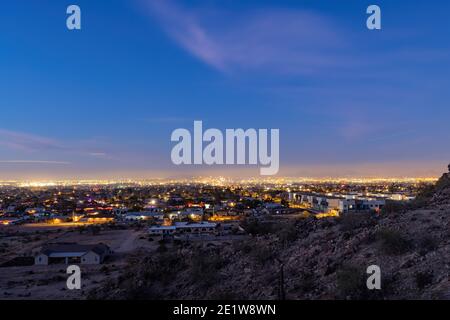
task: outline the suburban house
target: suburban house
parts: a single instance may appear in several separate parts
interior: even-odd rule
[[[89,223],[98,224],[113,222],[115,221],[115,217],[113,215],[107,214],[100,214],[102,213],[99,214],[86,216],[79,219],[80,222],[85,222]]]
[[[149,228],[149,231],[150,235],[158,235],[162,236],[167,235],[171,235],[175,234],[176,230],[176,227],[174,226],[153,226]]]
[[[165,214],[161,211],[151,210],[153,211],[132,212],[128,212],[125,216],[124,219],[127,221],[140,221],[152,219],[161,220],[163,220]]]
[[[345,213],[353,211],[372,211],[379,212],[385,205],[386,201],[385,199],[365,198],[350,199],[334,198],[327,198],[328,206],[328,210],[336,210],[340,213]]]
[[[364,197],[360,194],[349,194],[342,196],[324,195],[308,193],[303,194],[299,193],[289,193],[288,195],[289,199],[296,203],[302,203],[309,207],[319,211],[325,212],[336,211],[340,213],[345,213],[355,211],[373,211],[378,212],[385,206],[386,198],[380,197]]]
[[[106,257],[112,254],[112,252],[108,246],[102,243],[94,245],[83,245],[72,243],[60,243],[56,244],[50,244],[43,247],[40,252],[35,258],[35,265],[45,265],[57,263],[63,263],[68,264],[72,263],[89,264],[100,264],[104,261]]]
[[[328,209],[329,211],[334,210],[339,212],[340,213],[346,213],[352,210],[356,210],[356,200],[354,199],[331,198],[328,198],[327,201],[328,205]]]
[[[167,214],[167,215],[171,220],[178,219],[188,218],[195,221],[198,221],[202,219],[204,212],[203,208],[193,207],[185,210],[183,210],[173,211]]]

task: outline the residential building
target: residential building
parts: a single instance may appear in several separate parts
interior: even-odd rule
[[[71,243],[61,243],[57,244],[50,244],[43,247],[40,252],[35,258],[35,265],[46,265],[56,263],[63,263],[68,264],[72,263],[89,264],[101,264],[112,252],[108,246],[104,244],[88,245],[83,245]]]

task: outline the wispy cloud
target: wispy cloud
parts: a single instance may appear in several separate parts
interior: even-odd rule
[[[327,19],[316,13],[310,11],[275,9],[260,9],[248,12],[231,14],[182,8],[172,1],[166,0],[144,1],[146,9],[156,18],[171,38],[180,46],[205,63],[223,72],[231,72],[237,70],[260,70],[278,72],[309,73],[350,62],[338,53],[345,47],[343,39],[338,33],[338,28]]]
[[[37,160],[0,160],[0,164],[49,164],[62,165],[66,165],[70,164],[70,162],[62,161],[57,161]]]
[[[0,144],[9,148],[25,151],[55,150],[59,150],[64,149],[64,146],[57,141],[56,140],[36,135],[20,132],[0,129]]]
[[[100,145],[105,143],[104,142],[100,142],[98,138],[96,139],[73,141],[66,141],[59,139],[50,138],[34,134],[4,129],[0,129],[0,145],[8,149],[20,152],[24,155],[33,154],[35,155],[40,154],[45,157],[62,158],[70,156],[92,157],[100,159],[112,159],[112,157],[109,153],[105,152],[103,147]],[[36,161],[31,159],[29,160],[10,160],[0,161],[0,163],[27,163],[68,164],[71,162],[59,161]]]
[[[90,152],[89,155],[95,157],[106,157],[107,155],[106,153],[102,152]]]

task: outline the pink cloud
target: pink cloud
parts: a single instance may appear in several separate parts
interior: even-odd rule
[[[60,143],[55,140],[48,138],[36,135],[26,133],[0,129],[0,144],[9,148],[16,149],[24,151],[34,151],[54,149],[62,149],[64,148]]]
[[[228,72],[237,70],[266,71],[286,73],[309,73],[338,66],[350,62],[340,53],[346,44],[339,34],[338,29],[329,21],[316,13],[308,11],[279,9],[256,10],[251,12],[237,13],[217,12],[194,9],[184,9],[173,2],[165,0],[144,1],[146,10],[159,22],[167,34],[180,46],[191,54],[205,63],[223,72]]]
[[[9,149],[27,153],[41,153],[47,156],[51,154],[54,155],[64,156],[73,155],[94,157],[100,159],[109,159],[112,157],[99,146],[103,144],[98,137],[90,140],[74,141],[63,141],[56,139],[45,137],[39,135],[21,132],[4,129],[0,129],[0,145]],[[1,160],[2,163],[39,163],[39,160]]]
[[[360,140],[365,138],[369,135],[374,134],[377,130],[377,126],[370,122],[366,121],[362,122],[354,119],[353,120],[344,124],[339,128],[339,132],[342,137],[347,141],[351,141]]]

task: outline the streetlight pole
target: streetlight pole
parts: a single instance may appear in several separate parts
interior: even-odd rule
[[[279,285],[278,296],[279,300],[285,300],[285,296],[284,279],[284,264],[281,260],[277,259],[278,263],[280,264],[279,279]]]

